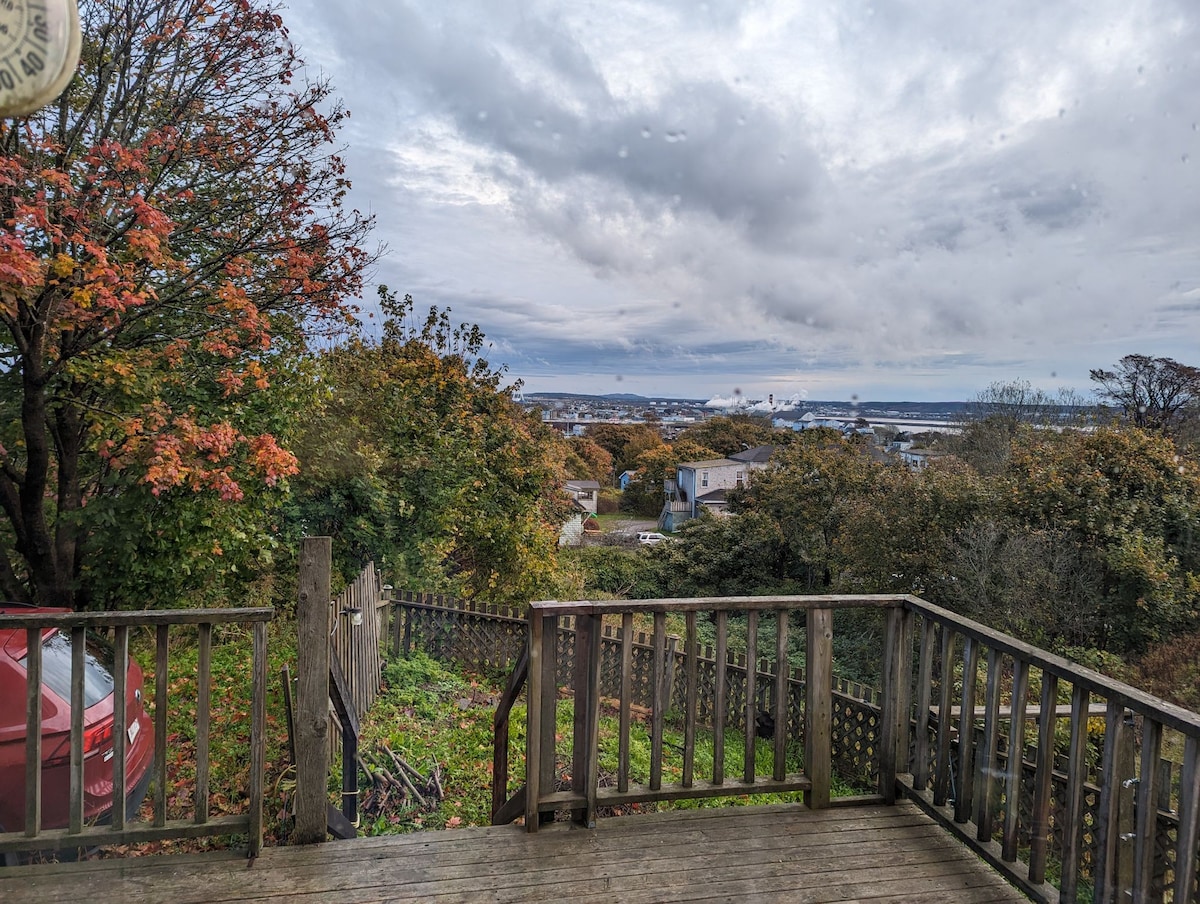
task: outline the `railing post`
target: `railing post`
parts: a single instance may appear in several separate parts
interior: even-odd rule
[[[265,776],[267,672],[268,661],[267,650],[268,634],[266,622],[256,622],[253,628],[252,679],[249,796],[250,800],[248,856],[255,859],[260,853],[263,840],[263,815]],[[324,835],[324,817],[322,823],[322,839]],[[321,748],[326,750],[326,745],[322,743]]]
[[[559,619],[554,616],[544,616],[537,610],[531,608],[529,616],[529,652],[530,656],[528,681],[526,758],[527,762],[526,830],[534,833],[543,818],[538,809],[542,793],[554,790],[555,774],[555,745],[557,678],[557,640]]]
[[[1180,903],[1188,900],[1197,875],[1197,846],[1200,835],[1200,738],[1189,736],[1185,743],[1184,761],[1182,765],[1178,814],[1179,821],[1176,848],[1174,900]]]
[[[831,727],[832,715],[832,610],[815,608],[807,610],[806,639],[805,770],[812,783],[811,789],[805,793],[805,803],[811,809],[824,809],[830,805],[832,743]]]
[[[913,624],[913,613],[899,604],[888,610],[885,643],[882,727],[880,751],[879,790],[886,804],[894,803],[896,796],[896,780],[899,772],[909,772],[908,755],[909,749],[911,685],[911,647]]]
[[[543,634],[545,621],[538,611],[531,608],[528,617],[528,640],[529,670],[527,682],[526,733],[526,779],[525,824],[526,832],[535,832],[538,827],[538,805],[540,794],[542,736],[543,732],[541,698],[543,694],[542,686],[544,673],[544,651]],[[549,732],[553,735],[553,725]]]
[[[297,614],[298,630],[298,672],[296,736],[296,824],[291,841],[299,844],[319,842],[325,840],[327,825],[327,783],[329,763],[329,612],[332,540],[328,537],[313,537],[302,540]]]
[[[590,828],[595,826],[596,793],[599,778],[598,749],[600,642],[601,638],[600,618],[592,615],[578,615],[575,624],[575,652],[573,674],[574,716],[572,778],[572,791],[586,795],[586,805],[572,812],[573,821]]]

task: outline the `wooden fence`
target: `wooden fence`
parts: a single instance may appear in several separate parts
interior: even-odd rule
[[[333,655],[339,664],[357,714],[360,718],[368,711],[379,693],[382,677],[383,653],[380,640],[388,605],[384,597],[381,579],[372,562],[368,562],[357,578],[329,603],[329,634]]]
[[[257,856],[262,840],[264,786],[267,628],[274,611],[268,608],[196,609],[95,613],[40,613],[0,615],[0,628],[25,630],[27,649],[24,824],[0,833],[0,853],[96,846],[217,835],[246,835],[250,857]],[[252,685],[249,706],[251,718],[245,793],[249,804],[244,813],[213,815],[209,784],[210,705],[212,685],[222,677],[212,671],[211,652],[214,626],[247,625],[253,631]],[[68,817],[65,828],[43,828],[43,794],[61,794],[64,789],[44,787],[43,776],[43,690],[43,646],[48,629],[55,629],[68,638],[71,650]],[[88,824],[84,817],[86,796],[96,793],[85,777],[85,760],[92,762],[85,745],[85,661],[88,631],[112,633],[114,691],[110,759],[112,798],[107,824]],[[179,704],[189,682],[170,682],[170,634],[187,626],[197,631],[199,656],[195,674],[196,716],[194,748],[195,787],[188,818],[168,819],[168,754],[182,756],[185,748],[168,736],[168,706]],[[126,791],[134,777],[126,772],[138,714],[127,709],[130,633],[140,627],[154,630],[153,705],[153,759],[146,776],[154,812],[149,822],[136,820],[127,810]]]

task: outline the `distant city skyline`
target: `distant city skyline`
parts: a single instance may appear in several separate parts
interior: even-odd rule
[[[1195,363],[1200,326],[1200,5],[1191,0],[987,4],[870,2],[631,0],[601,5],[522,0],[496,4],[290,0],[281,13],[313,74],[327,74],[353,114],[342,136],[353,205],[376,215],[378,239],[389,246],[375,279],[427,306],[451,307],[454,320],[479,324],[495,346],[488,356],[535,389],[707,396],[907,397],[917,400],[968,400],[995,381],[1024,380],[1050,393],[1064,387],[1090,395],[1088,372],[1135,352]]]

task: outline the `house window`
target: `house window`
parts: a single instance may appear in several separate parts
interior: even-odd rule
[[[736,486],[742,486],[744,482],[744,471],[738,470],[736,473]]]
[[[704,488],[708,487],[709,483],[709,472],[706,470],[701,472],[701,487]]]

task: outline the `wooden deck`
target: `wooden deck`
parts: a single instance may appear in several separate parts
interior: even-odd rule
[[[233,852],[108,860],[0,869],[0,902],[122,901],[178,904],[257,901],[280,902],[497,902],[568,901],[572,904],[707,901],[752,902],[907,902],[1023,902],[1028,900],[910,802],[812,812],[799,805],[679,811],[602,819],[593,831],[556,823],[533,835],[516,826],[463,829],[343,841],[303,847],[266,848],[253,864]]]

